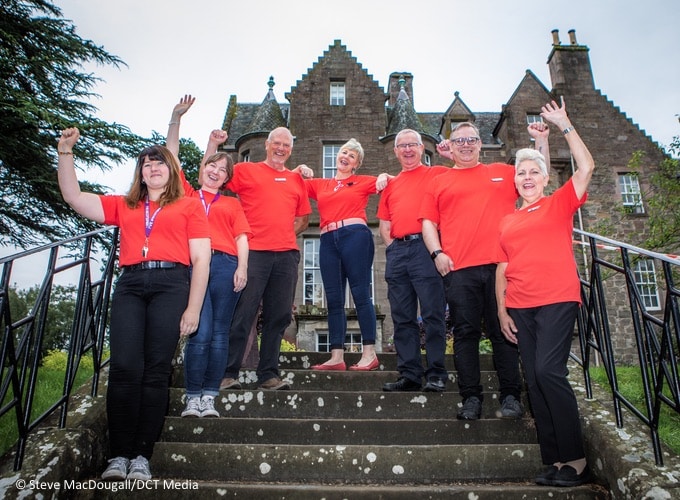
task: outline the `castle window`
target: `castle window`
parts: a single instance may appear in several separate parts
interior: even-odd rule
[[[242,154],[241,159],[242,162],[250,162],[250,152],[249,150],[245,150]]]
[[[304,304],[315,305],[319,307],[324,307],[325,297],[323,291],[323,287],[320,269],[319,258],[319,244],[320,242],[318,238],[305,238],[303,247],[304,249],[304,266],[303,270],[304,282]]]
[[[655,267],[652,259],[640,259],[635,263],[633,271],[634,273],[635,283],[644,305],[647,310],[660,310],[658,290],[655,274]]]
[[[304,304],[316,305],[318,307],[325,307],[326,301],[320,269],[319,251],[320,241],[318,237],[305,237],[303,243],[304,253],[303,257],[304,293]],[[354,305],[349,287],[347,286],[345,292],[345,307],[351,309]],[[370,297],[374,298],[374,289],[373,270],[371,270],[370,285]]]
[[[426,151],[423,156],[423,164],[427,166],[431,166],[432,164],[432,154]]]
[[[623,174],[619,174],[619,184],[624,208],[627,213],[636,214],[644,214],[644,208],[642,203],[641,194],[638,176],[636,173],[625,173]]]
[[[330,83],[330,105],[335,106],[345,106],[345,82],[336,81]]]
[[[336,173],[336,158],[341,148],[341,145],[323,145],[323,178],[333,178]]]

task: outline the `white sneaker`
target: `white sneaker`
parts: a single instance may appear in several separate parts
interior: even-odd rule
[[[115,481],[122,481],[126,479],[128,475],[128,469],[130,462],[127,458],[118,456],[107,461],[109,464],[101,476],[102,480]]]
[[[216,410],[214,404],[214,397],[209,395],[202,395],[200,402],[201,412],[200,417],[219,417],[219,413]]]
[[[198,397],[188,397],[185,410],[181,413],[181,417],[201,417],[201,399]]]
[[[127,475],[128,479],[144,480],[144,481],[152,479],[148,460],[144,457],[140,455],[136,458],[130,461],[129,473]]]

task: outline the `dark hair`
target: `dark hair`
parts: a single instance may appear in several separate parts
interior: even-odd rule
[[[142,168],[147,159],[153,161],[160,161],[167,165],[169,169],[169,179],[159,200],[159,204],[162,206],[176,201],[184,196],[184,191],[180,175],[180,166],[178,161],[174,154],[164,146],[158,145],[153,145],[142,150],[138,157],[132,183],[126,197],[126,204],[131,208],[136,208],[140,201],[144,199],[148,193],[147,185],[143,182],[142,172]]]

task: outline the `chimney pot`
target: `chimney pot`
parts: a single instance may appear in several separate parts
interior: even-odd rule
[[[553,41],[553,45],[560,45],[559,34],[559,30],[557,29],[553,29],[551,33],[552,33]]]
[[[577,45],[576,37],[574,28],[568,31],[569,36],[571,45]]]

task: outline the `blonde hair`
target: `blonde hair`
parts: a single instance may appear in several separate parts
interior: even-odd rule
[[[357,168],[361,166],[364,158],[364,151],[362,145],[354,138],[350,138],[345,144],[341,146],[340,150],[344,149],[348,149],[357,153],[358,159]]]
[[[515,164],[515,171],[519,167],[522,162],[527,161],[534,161],[539,167],[543,176],[547,177],[548,175],[547,167],[544,155],[538,151],[534,149],[530,148],[524,148],[517,151],[516,155]]]

